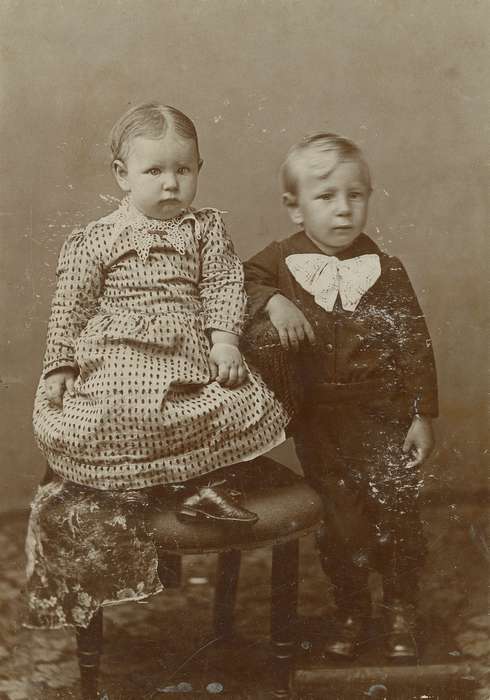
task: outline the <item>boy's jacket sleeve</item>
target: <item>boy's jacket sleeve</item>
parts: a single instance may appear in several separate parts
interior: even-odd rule
[[[425,319],[417,298],[406,271],[400,260],[392,257],[388,272],[389,276],[388,282],[389,288],[388,302],[393,321],[393,328],[398,349],[397,360],[402,372],[404,386],[412,401],[414,413],[436,417],[438,413],[438,402],[437,381],[435,360],[431,340]]]
[[[273,242],[263,250],[244,263],[245,279],[245,284],[248,300],[248,314],[251,318],[263,310],[269,299],[276,293],[282,293],[279,284],[279,263],[281,258],[280,251],[280,247],[277,242]]]

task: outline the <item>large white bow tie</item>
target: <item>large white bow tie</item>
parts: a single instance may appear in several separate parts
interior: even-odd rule
[[[317,254],[295,254],[286,257],[286,263],[290,271],[298,283],[309,293],[313,295],[316,303],[327,311],[332,311],[336,300],[339,294],[344,310],[355,311],[363,295],[374,285],[381,273],[381,266],[378,254],[368,254],[345,260],[340,260],[336,257]]]

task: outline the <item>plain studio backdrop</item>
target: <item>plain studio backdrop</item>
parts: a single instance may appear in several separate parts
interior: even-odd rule
[[[473,0],[148,0],[2,0],[0,9],[2,61],[2,198],[1,211],[2,272],[1,401],[2,459],[0,510],[26,507],[45,467],[34,442],[31,427],[32,404],[44,352],[45,336],[59,248],[71,229],[110,212],[120,194],[110,172],[107,136],[113,121],[131,105],[154,99],[180,108],[196,121],[204,162],[196,204],[225,209],[228,228],[243,259],[294,230],[281,206],[277,171],[287,148],[307,131],[326,129],[351,137],[364,148],[375,183],[367,231],[385,249],[403,258],[428,319],[438,363],[442,416],[437,422],[438,449],[425,470],[427,489],[474,491],[484,486],[486,344],[484,340],[487,218],[484,168],[487,121],[486,44],[489,4]],[[290,465],[296,463],[291,445],[278,451]]]

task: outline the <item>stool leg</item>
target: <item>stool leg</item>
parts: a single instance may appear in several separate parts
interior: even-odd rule
[[[102,607],[95,614],[87,628],[78,627],[76,632],[77,636],[77,650],[79,662],[82,698],[84,700],[94,700],[98,699],[97,684],[99,667],[102,648],[103,634],[103,618]]]
[[[219,553],[217,567],[214,606],[213,625],[216,636],[221,637],[231,637],[233,633],[234,621],[234,610],[240,569],[241,557],[241,552],[238,550],[232,550]]]
[[[271,588],[271,635],[274,675],[274,685],[273,696],[279,698],[287,698],[290,694],[295,641],[293,624],[294,626],[297,616],[299,547],[298,540],[282,544],[278,544],[273,547],[272,560]]]
[[[181,556],[165,552],[160,552],[158,556],[158,574],[162,584],[165,589],[172,588],[178,588],[181,586],[182,578],[182,560]]]

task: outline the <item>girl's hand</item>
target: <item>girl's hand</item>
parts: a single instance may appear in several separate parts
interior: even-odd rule
[[[212,346],[209,357],[209,362],[211,377],[212,380],[216,380],[224,386],[230,387],[236,387],[243,384],[248,375],[248,371],[245,365],[239,348],[235,345],[223,342],[218,342]]]
[[[279,294],[275,294],[270,298],[265,307],[265,310],[268,315],[271,322],[278,332],[281,344],[285,348],[291,347],[297,351],[301,342],[307,338],[311,343],[315,343],[315,336],[311,325],[300,309],[292,302],[287,298]]]
[[[413,457],[408,464],[411,466],[416,466],[422,464],[428,457],[434,448],[435,442],[431,418],[417,415],[413,419],[412,423],[409,429],[402,448],[405,453],[413,452]]]
[[[44,380],[45,389],[48,401],[52,405],[61,408],[63,407],[63,397],[66,390],[72,396],[74,393],[74,383],[77,372],[72,368],[65,367],[65,368],[58,369],[49,374]]]

